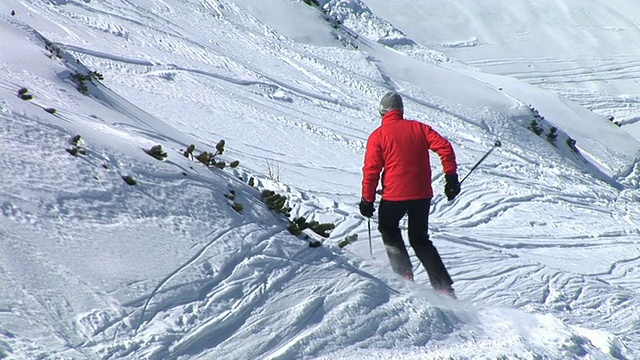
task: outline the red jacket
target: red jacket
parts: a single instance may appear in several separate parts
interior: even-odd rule
[[[383,199],[390,201],[399,201],[432,198],[431,170],[429,154],[428,150],[435,151],[440,157],[445,174],[456,174],[457,166],[454,151],[450,143],[428,125],[414,120],[405,120],[399,110],[391,110],[384,115],[381,126],[376,129],[368,138],[364,161],[362,187],[362,198],[366,201],[375,202],[376,188],[380,177],[380,173],[384,170],[382,177]]]

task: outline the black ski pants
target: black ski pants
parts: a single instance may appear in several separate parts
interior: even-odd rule
[[[388,257],[393,271],[408,279],[413,279],[412,265],[399,227],[399,221],[408,214],[408,235],[410,244],[418,258],[426,270],[433,288],[437,290],[451,288],[453,282],[437,250],[429,238],[428,231],[428,219],[431,199],[421,199],[419,200],[397,201],[381,200],[379,207],[379,227]]]

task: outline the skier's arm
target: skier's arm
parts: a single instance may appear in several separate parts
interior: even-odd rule
[[[425,135],[428,142],[430,150],[436,152],[440,157],[444,173],[448,175],[457,174],[457,166],[455,154],[453,148],[448,140],[443,137],[429,126],[425,125]]]
[[[372,203],[375,201],[376,189],[383,166],[384,159],[383,161],[382,149],[380,145],[378,134],[374,131],[368,139],[365,153],[364,164],[362,169],[363,173],[362,188],[362,199],[368,202]]]

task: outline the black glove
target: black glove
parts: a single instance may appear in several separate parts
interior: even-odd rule
[[[446,182],[444,191],[446,196],[449,201],[451,201],[460,193],[461,189],[460,183],[459,183],[457,174],[446,174],[445,176],[445,180]]]
[[[363,199],[362,198],[359,207],[360,213],[365,217],[370,218],[372,217],[375,210],[374,205],[374,204]]]

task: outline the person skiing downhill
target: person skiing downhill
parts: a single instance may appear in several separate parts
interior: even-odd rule
[[[415,120],[404,119],[404,110],[402,97],[397,92],[389,92],[382,97],[379,106],[379,112],[382,117],[381,126],[372,132],[367,141],[363,167],[362,196],[359,206],[360,213],[369,219],[373,216],[375,209],[376,188],[382,171],[382,198],[379,205],[379,229],[392,270],[409,280],[413,280],[412,265],[399,226],[399,221],[408,214],[408,235],[410,244],[428,274],[432,287],[436,290],[454,297],[453,282],[437,250],[428,236],[428,217],[433,191],[431,181],[431,168],[428,149],[439,154],[445,175],[445,193],[449,201],[453,200],[460,192],[455,154],[450,142],[439,134],[428,125]]]

